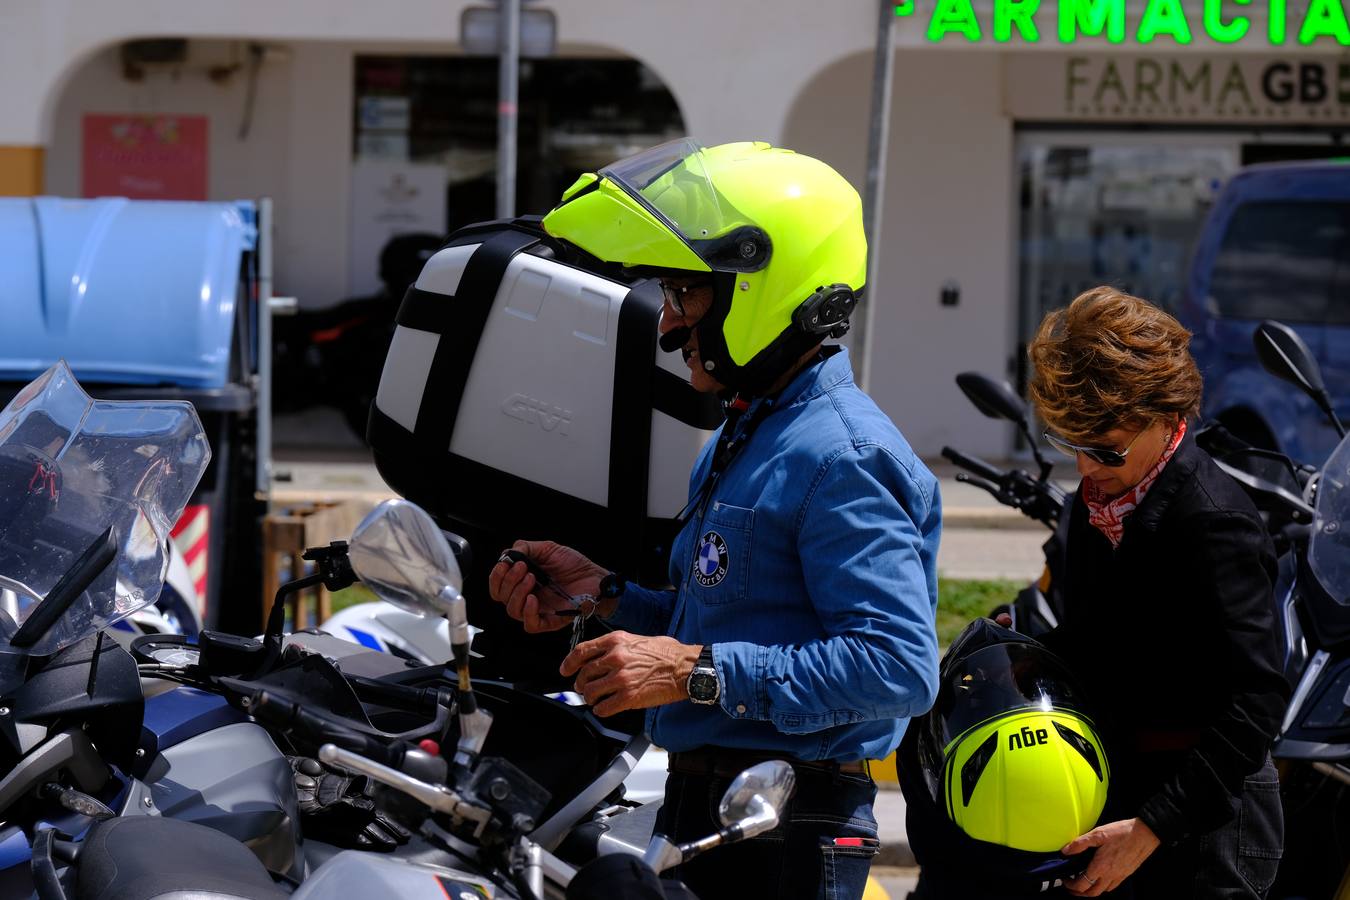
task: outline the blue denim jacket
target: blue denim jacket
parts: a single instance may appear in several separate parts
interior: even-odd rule
[[[629,584],[610,623],[619,629],[648,634],[667,634],[686,644],[710,644],[722,689],[720,706],[679,702],[648,711],[647,725],[654,743],[674,752],[707,745],[783,752],[804,760],[882,758],[898,745],[910,717],[928,710],[937,692],[936,561],[940,532],[940,503],[937,482],[890,421],[854,383],[846,350],[807,367],[784,390],[673,543],[670,566],[671,591],[653,591]],[[691,498],[709,471],[715,439],[705,447],[691,474]],[[756,413],[753,405],[737,427]]]

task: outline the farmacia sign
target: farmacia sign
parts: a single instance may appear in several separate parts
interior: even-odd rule
[[[992,0],[992,9],[984,2],[977,16],[974,0],[936,0],[927,22],[926,38],[935,43],[953,40],[1038,43],[1046,40],[1070,45],[1082,38],[1098,38],[1113,43],[1190,45],[1199,34],[1222,44],[1259,42],[1271,46],[1293,45],[1350,46],[1350,26],[1343,0],[1309,0],[1305,8],[1290,10],[1288,0],[1207,0],[1184,7],[1182,0]],[[895,15],[903,17],[919,16],[915,0],[906,0],[895,6]],[[1253,28],[1252,10],[1266,12],[1261,27]]]

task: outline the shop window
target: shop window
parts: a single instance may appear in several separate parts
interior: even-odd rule
[[[384,160],[441,165],[445,172],[446,230],[495,217],[498,66],[496,57],[362,56],[356,57],[353,150],[356,160]],[[634,59],[526,59],[520,66],[516,211],[521,214],[547,213],[578,174],[683,134],[683,121],[674,98],[655,74]]]

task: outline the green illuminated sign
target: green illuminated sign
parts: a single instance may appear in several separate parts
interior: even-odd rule
[[[1182,0],[1128,0],[1132,10],[1139,13],[1134,35],[1127,35],[1126,0],[993,0],[992,16],[981,22],[970,0],[934,0],[925,31],[928,41],[963,40],[973,43],[990,38],[1001,44],[1014,40],[1014,33],[1022,42],[1035,43],[1042,41],[1041,24],[1054,20],[1049,30],[1061,43],[1070,44],[1082,37],[1098,37],[1116,45],[1130,40],[1141,45],[1165,42],[1189,46],[1198,33],[1224,45],[1262,36],[1271,46],[1285,45],[1290,30],[1295,30],[1297,44],[1332,43],[1350,47],[1350,28],[1343,0],[1310,0],[1301,20],[1290,21],[1286,0],[1203,0],[1202,10],[1186,10]],[[1254,3],[1264,3],[1268,11],[1265,34],[1253,36],[1248,15]],[[905,0],[895,6],[895,16],[919,17],[916,0]]]

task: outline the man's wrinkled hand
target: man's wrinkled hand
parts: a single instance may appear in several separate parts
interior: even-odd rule
[[[703,647],[682,644],[670,637],[651,637],[616,631],[580,644],[563,660],[560,671],[563,676],[576,676],[575,687],[598,716],[609,716],[626,710],[653,707],[688,699],[687,680]]]
[[[573,618],[558,613],[571,611],[571,606],[563,595],[551,589],[538,588],[536,579],[523,561],[512,564],[499,561],[488,573],[489,596],[505,606],[509,616],[522,622],[526,631],[533,633],[551,631],[572,625]],[[594,594],[607,571],[571,548],[549,541],[516,541],[513,547],[549,576],[565,595]],[[615,601],[611,600],[598,611],[603,617],[613,613]]]
[[[1078,876],[1065,882],[1065,889],[1074,896],[1096,897],[1115,889],[1143,863],[1160,844],[1159,838],[1142,820],[1135,818],[1102,825],[1075,839],[1060,850],[1065,855],[1074,855],[1092,847],[1097,849],[1086,870]]]

